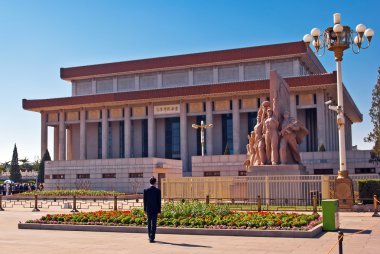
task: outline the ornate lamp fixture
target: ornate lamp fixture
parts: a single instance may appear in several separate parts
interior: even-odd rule
[[[326,28],[322,35],[319,28],[313,28],[311,31],[311,35],[309,34],[304,35],[303,40],[307,46],[313,45],[315,49],[315,53],[319,56],[323,56],[326,48],[334,53],[336,61],[342,61],[343,51],[350,47],[355,54],[359,53],[361,49],[367,49],[370,45],[372,38],[374,34],[374,30],[370,28],[366,28],[366,26],[362,24],[357,24],[355,33],[349,26],[344,26],[340,24],[341,20],[341,13],[334,13],[334,26]],[[367,46],[363,46],[363,43],[366,41]],[[319,53],[320,50],[323,50],[323,53]]]
[[[335,197],[339,199],[340,207],[350,208],[353,203],[353,194],[352,181],[348,176],[346,165],[345,132],[345,122],[343,102],[343,88],[342,79],[341,62],[343,59],[343,52],[350,47],[355,54],[359,53],[361,49],[366,49],[369,47],[374,34],[373,29],[369,28],[362,24],[358,24],[356,27],[355,32],[348,26],[341,25],[341,17],[340,13],[336,13],[333,15],[334,19],[334,26],[326,28],[322,35],[320,29],[314,27],[311,31],[311,35],[309,34],[304,35],[303,40],[310,49],[310,44],[314,45],[315,50],[314,52],[319,56],[323,56],[326,48],[330,51],[334,52],[337,70],[337,89],[338,105],[336,106],[329,105],[329,108],[337,112],[337,121],[339,136],[339,158],[340,162],[338,176],[335,185]],[[367,45],[364,46],[365,40]]]
[[[205,144],[204,135],[204,129],[211,128],[213,127],[213,124],[204,124],[204,123],[202,120],[200,125],[196,124],[192,124],[192,128],[196,129],[200,128],[201,132],[201,142],[202,154],[202,158],[204,155],[204,142]]]

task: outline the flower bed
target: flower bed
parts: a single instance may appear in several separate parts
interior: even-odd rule
[[[110,196],[127,195],[124,193],[112,191],[96,190],[49,190],[46,190],[42,191],[38,191],[24,192],[16,195],[25,196],[32,196],[36,195],[41,196]]]
[[[321,223],[321,217],[318,215],[312,215],[292,213],[256,212],[239,212],[229,211],[226,207],[214,205],[208,205],[197,203],[179,204],[168,204],[164,206],[157,222],[159,226],[168,227],[197,228],[226,229],[232,229],[291,230],[308,230]],[[131,211],[102,211],[71,214],[58,214],[42,216],[40,219],[27,221],[26,223],[56,224],[93,225],[116,226],[145,226],[147,218],[142,209],[134,209]]]

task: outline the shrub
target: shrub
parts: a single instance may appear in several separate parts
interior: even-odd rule
[[[144,215],[145,214],[143,209],[141,208],[134,208],[131,210],[131,214],[139,217],[143,217]]]
[[[223,205],[207,204],[196,201],[192,202],[188,201],[183,202],[179,203],[170,202],[166,204],[162,207],[162,216],[169,218],[178,218],[182,216],[189,216],[193,217],[200,216],[215,215],[219,215],[224,216],[229,214],[230,210],[227,205]]]
[[[230,151],[228,144],[227,144],[224,151],[224,155],[230,155],[231,154]]]
[[[359,187],[359,198],[362,199],[371,199],[369,200],[363,200],[363,204],[373,204],[373,195],[376,194],[379,198],[380,194],[380,179],[369,179],[365,180],[360,180],[358,181]]]
[[[47,161],[51,161],[51,158],[48,150],[46,150],[45,154],[44,154],[42,159],[39,165],[38,172],[38,183],[44,183],[45,171],[45,162]]]
[[[205,204],[196,202],[190,203],[187,202],[183,203],[171,203],[163,205],[163,213],[158,218],[157,224],[160,226],[173,227],[205,228],[228,229],[238,228],[245,229],[253,228],[260,229],[308,230],[321,222],[319,215],[310,215],[293,213],[255,212],[231,212],[225,213],[224,209],[216,209],[215,204]],[[91,212],[72,214],[55,214],[43,216],[38,220],[28,220],[27,223],[64,224],[109,225],[129,225],[144,226],[146,223],[146,216],[141,209],[134,209],[131,211],[105,211]],[[169,208],[173,210],[171,214]]]

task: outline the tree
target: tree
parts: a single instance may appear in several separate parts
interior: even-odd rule
[[[373,156],[380,157],[380,68],[379,66],[378,73],[378,79],[376,84],[372,91],[372,100],[371,107],[369,111],[369,116],[371,117],[371,121],[373,125],[373,130],[369,133],[367,137],[364,138],[364,141],[374,143],[373,149]]]
[[[326,150],[324,144],[321,144],[319,147],[318,151],[321,152],[325,152]]]
[[[10,171],[10,161],[5,162],[1,163],[0,164],[0,172],[5,172]]]
[[[19,159],[19,162],[23,163],[20,166],[20,170],[23,172],[27,171],[29,171],[27,172],[32,171],[32,166],[28,159],[26,157],[23,159]]]
[[[18,162],[18,156],[17,147],[15,143],[14,147],[11,164],[10,175],[10,180],[11,180],[15,182],[20,182],[21,180],[21,174]]]
[[[37,178],[38,183],[44,183],[45,169],[45,161],[51,161],[51,158],[48,150],[47,149],[39,165],[38,174],[38,180]]]
[[[224,155],[230,155],[230,150],[228,144],[227,144],[225,148]]]
[[[37,159],[32,163],[32,171],[38,172],[39,171],[40,161],[41,160]]]

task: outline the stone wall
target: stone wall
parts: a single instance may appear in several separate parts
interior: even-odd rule
[[[154,175],[157,179],[159,173],[164,173],[166,177],[182,177],[182,161],[178,160],[172,160],[156,158],[130,158],[128,159],[109,159],[65,161],[52,161],[46,162],[45,169],[45,188],[49,190],[58,188],[65,189],[88,188],[99,190],[110,190],[131,193],[137,192],[142,193],[143,189],[149,186],[149,179]],[[62,178],[63,179],[54,179],[52,178]]]
[[[239,171],[244,171],[245,169],[243,163],[246,159],[246,155],[216,155],[212,156],[192,156],[192,176],[199,177],[203,177],[205,172],[220,172],[220,176],[237,176]]]
[[[220,176],[238,176],[240,171],[246,171],[243,163],[246,159],[246,155],[216,155],[212,156],[192,156],[192,176],[201,177],[205,176],[205,172],[220,172]],[[339,164],[339,156],[337,151],[331,152],[301,152],[301,159],[309,175],[314,175],[316,170],[321,170],[320,172],[326,172],[332,168],[334,174],[338,174]],[[374,164],[369,162],[370,156],[370,150],[362,150],[360,151],[347,151],[347,169],[350,174],[355,174],[355,169],[369,169],[374,168],[375,172],[366,172],[369,173],[380,173],[380,165]],[[360,175],[364,173],[356,173]]]

